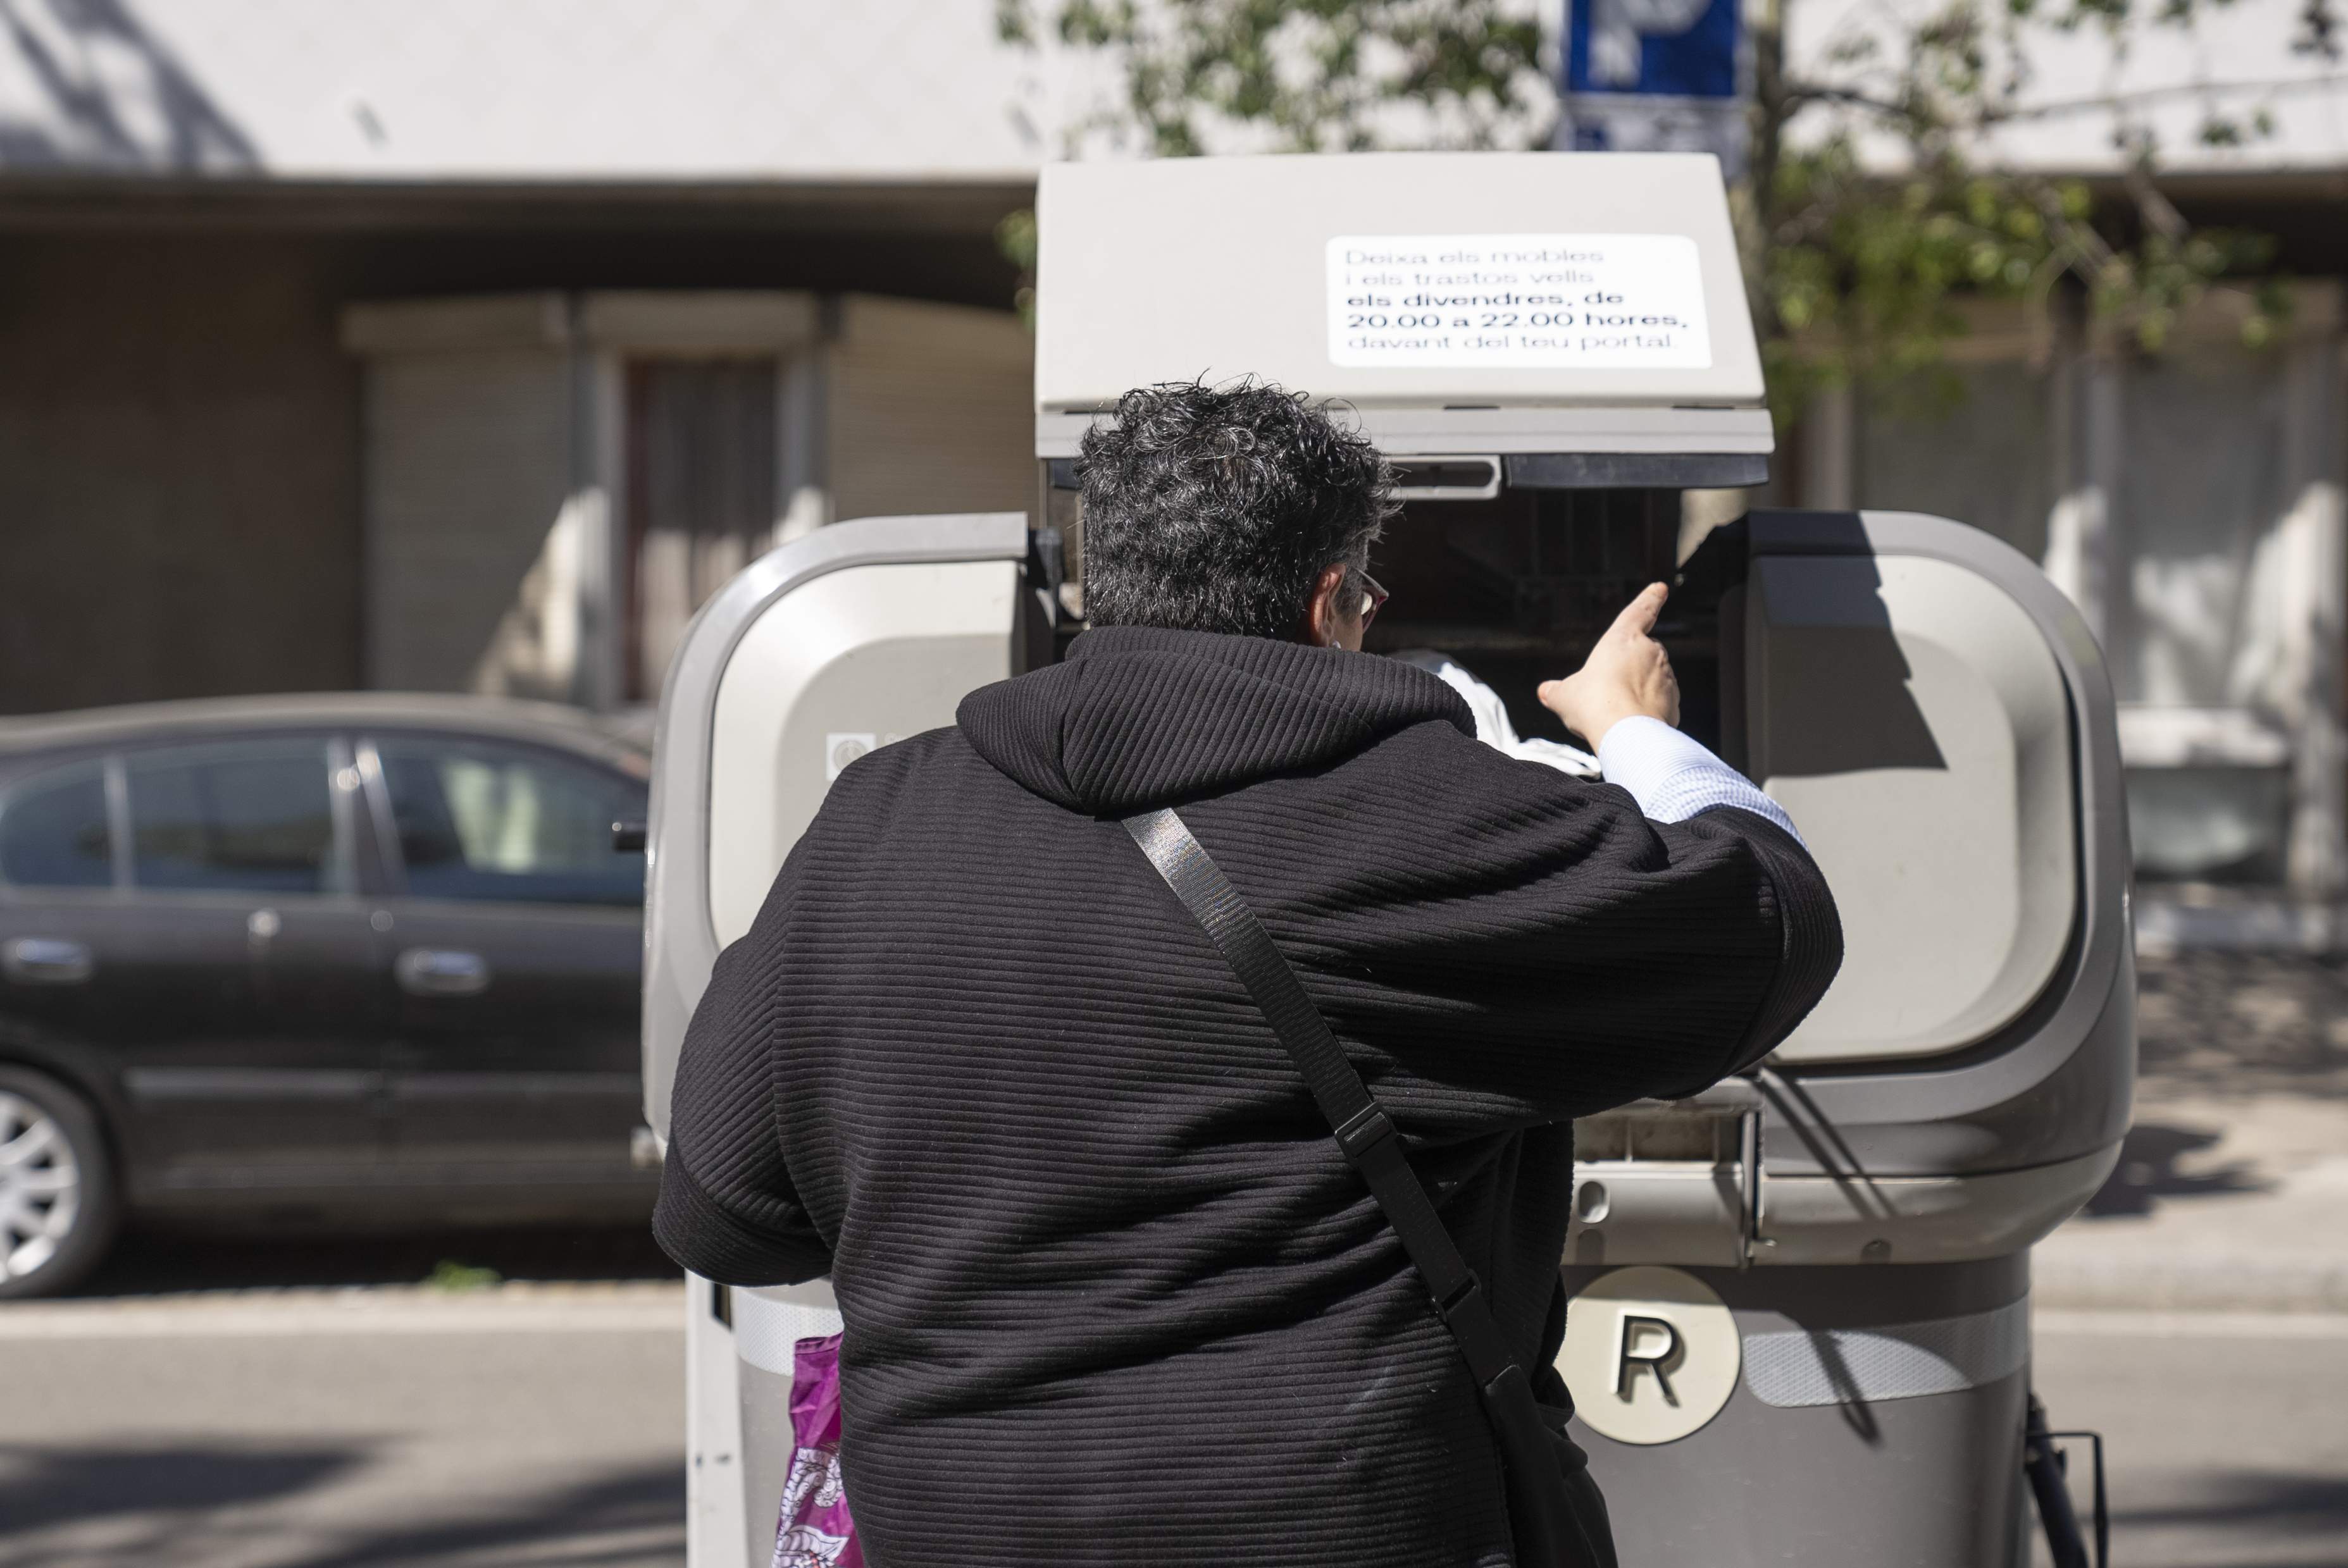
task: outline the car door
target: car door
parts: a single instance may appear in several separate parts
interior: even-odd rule
[[[114,983],[110,967],[101,985],[99,958],[112,962],[122,951],[118,937],[128,899],[128,850],[117,843],[114,802],[118,795],[119,768],[102,753],[42,757],[26,765],[0,789],[0,1026],[67,1050],[92,1048],[109,1072],[118,1060],[113,1050],[136,1029],[128,997]]]
[[[151,1122],[177,1184],[286,1194],[367,1184],[379,1165],[383,1144],[383,1001],[376,983],[380,948],[358,890],[355,859],[358,782],[345,739],[327,734],[257,735],[125,751],[121,763],[129,825],[131,929],[140,944],[128,956],[130,983],[159,1010],[175,995],[201,1007],[207,989],[238,1002],[202,1037],[170,1039],[168,1017],[148,1030],[158,1043],[126,1061],[125,1084],[136,1113]]]
[[[365,1185],[379,1161],[383,1019],[375,938],[356,890],[353,854],[357,779],[343,741],[315,733],[243,736],[138,746],[23,784],[9,799],[11,861],[45,862],[50,881],[77,868],[83,886],[52,889],[36,907],[25,899],[10,914],[5,949],[10,1009],[36,1024],[106,1050],[118,1079],[133,1182],[149,1199],[265,1196]],[[103,795],[108,862],[106,886],[96,886],[97,801]]]
[[[613,851],[612,824],[644,816],[644,779],[582,755],[496,738],[396,731],[364,739],[359,762],[384,831],[391,882],[378,911],[391,947],[390,1161],[397,1180],[433,1184],[593,1201],[596,1188],[644,1189],[631,1150],[641,1118],[639,1031],[644,855]]]

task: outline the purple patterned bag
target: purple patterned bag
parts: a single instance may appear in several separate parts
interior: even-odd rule
[[[841,1425],[838,1360],[841,1336],[836,1334],[796,1342],[790,1409],[795,1447],[778,1512],[778,1538],[771,1568],[863,1568],[864,1562],[842,1484],[839,1456]]]

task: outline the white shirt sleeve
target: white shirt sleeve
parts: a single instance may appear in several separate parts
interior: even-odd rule
[[[1600,775],[1599,759],[1579,748],[1539,737],[1519,738],[1498,694],[1448,656],[1433,650],[1410,650],[1389,656],[1433,673],[1450,686],[1468,702],[1479,741],[1517,759],[1539,763],[1576,777],[1594,778]]]
[[[1605,779],[1628,790],[1649,819],[1667,823],[1680,822],[1715,807],[1732,806],[1748,810],[1777,824],[1799,841],[1802,836],[1780,805],[1700,743],[1658,719],[1641,716],[1618,721],[1600,743],[1597,754]]]
[[[1594,755],[1562,743],[1517,736],[1499,695],[1447,655],[1433,650],[1411,650],[1390,656],[1435,674],[1457,692],[1468,705],[1479,741],[1513,757],[1543,764],[1572,776],[1604,779],[1628,789],[1649,819],[1672,824],[1722,805],[1746,808],[1777,824],[1799,841],[1801,835],[1781,807],[1705,747],[1658,719],[1641,717],[1617,722]]]

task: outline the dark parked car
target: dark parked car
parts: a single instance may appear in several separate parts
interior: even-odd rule
[[[362,694],[192,702],[0,722],[0,1297],[66,1288],[99,1259],[125,1217],[283,1223],[490,1223],[643,1218],[657,1181],[631,1148],[642,1115],[637,1030],[644,856],[613,850],[613,823],[644,818],[648,765],[644,751],[566,709],[479,699]]]

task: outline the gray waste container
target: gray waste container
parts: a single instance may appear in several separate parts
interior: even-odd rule
[[[1395,593],[1372,649],[1440,648],[1495,685],[1522,730],[1538,730],[1534,682],[1572,668],[1622,601],[1657,576],[1679,582],[1663,627],[1685,693],[1685,724],[1787,804],[1838,894],[1849,955],[1833,990],[1762,1071],[1687,1103],[1636,1105],[1582,1123],[1564,1282],[1572,1298],[1561,1361],[1629,1562],[1928,1567],[2025,1563],[2029,1247],[2092,1194],[2116,1156],[2133,1080],[2133,986],[2121,780],[2108,682],[2085,623],[2029,561],[1963,523],[1907,514],[1747,510],[1736,493],[1765,479],[1772,442],[1716,166],[1689,157],[1415,155],[1051,169],[1042,186],[1035,513],[844,522],[757,561],[704,610],[682,646],[663,698],[654,795],[645,1022],[647,1115],[663,1131],[676,1047],[718,949],[741,932],[838,769],[865,750],[950,721],[965,691],[1056,658],[1082,624],[1082,522],[1073,468],[1080,435],[1129,385],[1251,372],[1346,402],[1398,466],[1406,500],[1374,565]],[[732,1292],[696,1280],[688,1295],[694,1568],[765,1563],[786,1470],[791,1347],[839,1323],[825,1286]]]

